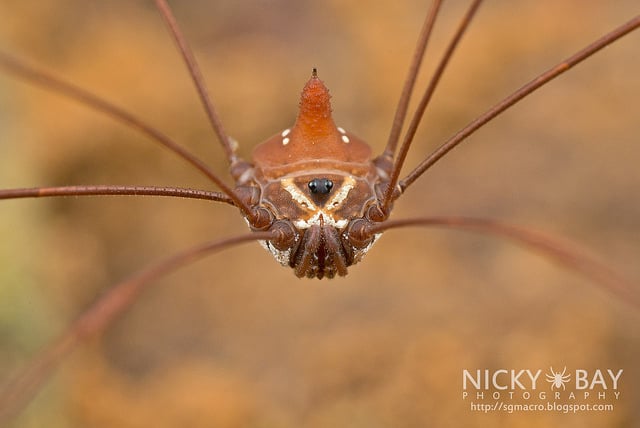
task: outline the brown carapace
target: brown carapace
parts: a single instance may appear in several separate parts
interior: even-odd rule
[[[381,190],[388,181],[389,172],[377,167],[371,159],[371,149],[365,142],[335,124],[333,120],[329,92],[314,69],[302,92],[298,116],[294,125],[275,135],[256,147],[253,153],[253,165],[246,164],[238,170],[238,187],[236,191],[253,210],[266,210],[268,215],[256,216],[263,224],[246,219],[254,230],[275,230],[279,232],[278,239],[260,242],[283,266],[290,266],[298,277],[320,278],[346,275],[348,267],[361,259],[377,238],[377,234],[362,235],[362,221],[370,222],[369,213],[372,207],[379,208],[383,195]]]

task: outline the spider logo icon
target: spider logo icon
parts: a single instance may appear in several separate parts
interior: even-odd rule
[[[548,382],[552,384],[552,390],[562,387],[563,390],[565,390],[565,383],[570,382],[571,375],[566,373],[566,365],[562,372],[555,372],[551,366],[550,369],[550,374],[546,374],[546,378]]]

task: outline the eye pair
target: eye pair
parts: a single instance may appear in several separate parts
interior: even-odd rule
[[[319,179],[317,178],[312,180],[308,183],[308,187],[312,193],[317,194],[317,193],[322,194],[326,194],[330,192],[333,187],[333,182],[327,178],[323,178]]]

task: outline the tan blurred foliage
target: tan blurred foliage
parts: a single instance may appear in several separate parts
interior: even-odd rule
[[[593,284],[507,242],[450,231],[408,230],[387,233],[347,278],[328,281],[299,280],[256,245],[246,245],[212,257],[156,283],[129,313],[101,337],[76,352],[14,426],[18,427],[211,427],[545,426],[586,427],[634,426],[640,423],[639,313]],[[430,171],[398,202],[394,216],[458,214],[497,218],[575,240],[636,281],[640,281],[640,227],[638,111],[640,34],[632,34],[539,92],[485,128]],[[314,66],[332,92],[336,120],[381,151],[427,2],[294,1],[223,1],[174,2],[177,16],[193,45],[227,130],[241,143],[241,153],[248,157],[252,146],[293,123],[300,89]],[[202,202],[145,198],[72,198],[63,200],[11,201],[0,203],[0,374],[4,380],[114,282],[148,263],[201,240],[243,232],[246,225],[232,208]],[[199,153],[221,173],[226,167],[181,61],[150,1],[11,0],[0,3],[0,48],[40,65],[131,110]],[[496,1],[484,5],[437,91],[407,164],[414,165],[434,146],[513,89],[633,15],[638,4],[633,0],[612,2]],[[183,162],[128,129],[67,100],[0,75],[0,187],[78,184],[174,185],[212,188]],[[571,368],[624,368],[622,395],[613,412],[569,415],[553,413],[476,414],[460,396],[463,368]],[[425,66],[430,70],[466,6],[458,1],[445,5]]]

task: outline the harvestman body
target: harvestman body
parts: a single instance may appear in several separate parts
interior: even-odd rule
[[[278,239],[260,241],[282,265],[292,267],[298,277],[321,278],[347,275],[347,268],[361,260],[376,238],[377,234],[360,241],[355,241],[352,230],[361,220],[370,221],[370,211],[378,210],[383,196],[382,185],[388,183],[389,172],[377,167],[371,159],[371,149],[366,143],[336,125],[332,119],[329,93],[314,69],[312,76],[303,89],[298,117],[294,125],[257,146],[253,153],[254,166],[244,165],[234,170],[240,186],[235,190],[246,197],[245,201],[254,209],[265,210],[268,221],[265,225],[248,223],[255,229],[277,230],[280,234]]]
[[[490,220],[458,217],[425,217],[401,220],[389,220],[393,202],[430,167],[479,128],[529,94],[609,44],[640,27],[640,16],[632,19],[524,85],[452,136],[401,180],[400,172],[425,109],[453,52],[479,5],[479,0],[472,2],[424,93],[401,141],[400,136],[415,81],[440,2],[435,0],[425,21],[396,113],[386,148],[381,155],[372,159],[370,146],[335,124],[332,118],[329,93],[315,71],[303,89],[298,118],[292,127],[280,132],[255,148],[251,164],[235,156],[234,146],[224,131],[192,54],[165,0],[155,1],[183,55],[214,130],[225,151],[235,183],[235,190],[229,186],[201,160],[160,132],[132,115],[82,89],[35,69],[8,55],[0,53],[0,68],[103,112],[140,131],[191,164],[220,188],[221,192],[177,188],[130,186],[76,186],[22,189],[0,189],[0,199],[76,195],[149,195],[206,199],[236,206],[252,229],[251,233],[211,242],[188,249],[142,270],[114,286],[69,327],[63,335],[43,350],[0,394],[0,423],[18,411],[38,389],[63,359],[83,339],[104,329],[115,317],[132,304],[142,289],[152,281],[207,254],[244,242],[259,241],[283,265],[291,267],[298,277],[320,278],[346,275],[348,267],[360,261],[381,233],[392,228],[408,226],[434,226],[462,228],[514,240],[544,254],[597,282],[635,304],[640,301],[633,287],[609,268],[552,238],[530,231]]]

